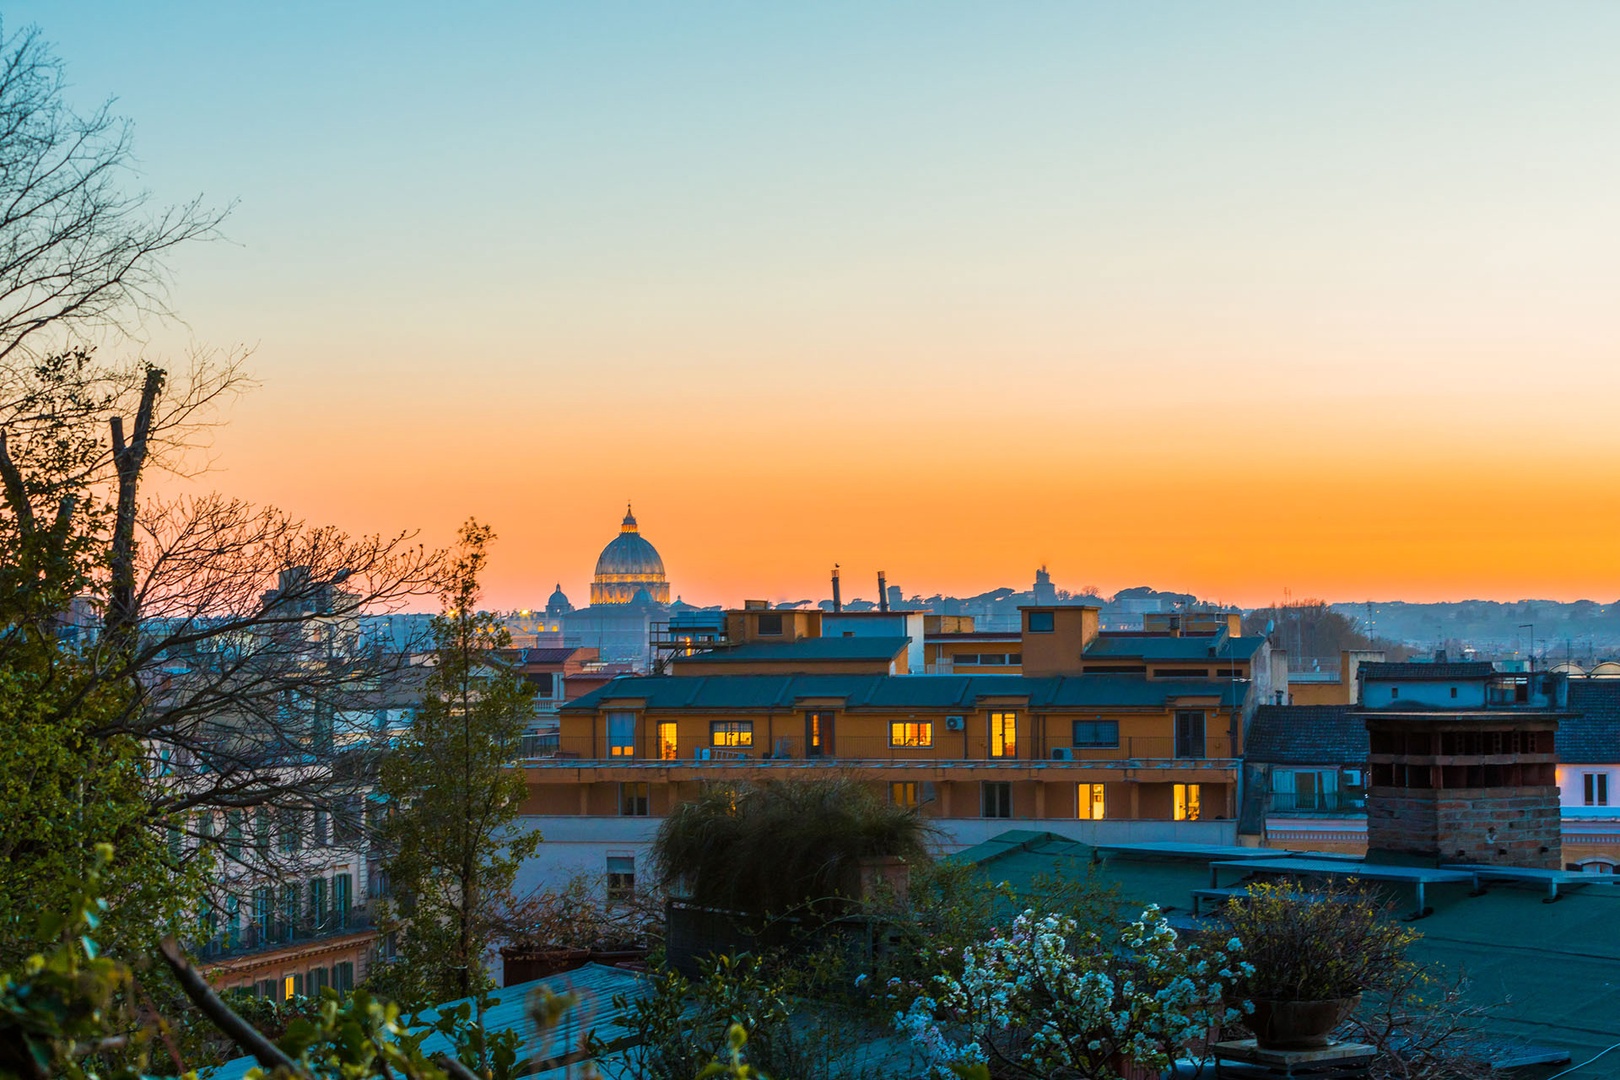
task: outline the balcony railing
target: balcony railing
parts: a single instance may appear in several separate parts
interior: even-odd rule
[[[370,913],[365,908],[351,908],[344,912],[332,912],[318,919],[308,916],[292,921],[277,917],[247,921],[235,928],[222,924],[210,940],[193,946],[194,955],[206,960],[221,960],[354,933],[371,929]]]
[[[1044,744],[1024,736],[1000,754],[993,754],[982,735],[965,737],[962,730],[945,730],[935,724],[930,740],[896,743],[882,736],[839,736],[808,744],[803,736],[766,736],[756,729],[744,744],[738,732],[720,733],[708,745],[664,744],[638,738],[630,743],[606,748],[588,736],[560,735],[525,743],[521,763],[529,766],[577,767],[583,765],[621,767],[723,766],[802,767],[877,764],[923,767],[957,764],[1110,768],[1177,767],[1229,768],[1236,766],[1225,738],[1212,738],[1200,746],[1187,745],[1172,736],[1122,736],[1117,745],[1077,745],[1048,738]]]
[[[1365,812],[1365,796],[1359,793],[1335,792],[1300,793],[1292,792],[1272,792],[1270,796],[1269,810],[1273,813],[1342,814]]]

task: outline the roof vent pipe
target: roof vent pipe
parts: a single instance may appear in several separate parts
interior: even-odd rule
[[[839,568],[836,563],[832,571],[832,597],[833,613],[842,612],[841,587]]]
[[[879,570],[877,576],[879,600],[879,609],[880,613],[887,613],[889,609],[888,605],[886,576],[884,571]]]

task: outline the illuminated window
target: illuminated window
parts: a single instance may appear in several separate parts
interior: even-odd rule
[[[891,722],[890,727],[890,747],[912,747],[927,748],[932,746],[932,722]]]
[[[805,714],[806,733],[805,738],[805,757],[824,757],[833,755],[832,742],[834,715],[830,712],[813,711]]]
[[[631,712],[609,712],[607,716],[608,750],[610,757],[633,757],[635,752],[635,714]]]
[[[650,807],[650,784],[643,782],[621,782],[619,786],[619,811],[621,816],[648,816]]]
[[[1011,818],[1011,782],[982,782],[981,787],[981,816],[987,818]]]
[[[1048,611],[1030,611],[1028,615],[1028,630],[1032,633],[1053,633],[1055,628],[1055,613]]]
[[[1017,754],[1017,712],[992,712],[989,716],[990,744],[990,756],[994,758],[1015,758]]]
[[[672,761],[678,759],[678,748],[677,723],[665,720],[657,725],[657,736],[659,756],[660,760]]]
[[[753,721],[712,721],[711,726],[711,745],[717,747],[752,747]]]
[[[1101,783],[1083,783],[1078,785],[1077,798],[1077,818],[1087,820],[1103,820],[1105,816],[1105,785]]]
[[[1201,816],[1201,801],[1200,784],[1174,784],[1174,820],[1197,821]]]
[[[1111,748],[1119,746],[1119,728],[1118,721],[1105,721],[1100,719],[1093,721],[1073,721],[1073,745],[1077,747],[1106,747]]]
[[[889,787],[889,795],[891,803],[898,806],[915,809],[919,804],[918,784],[914,782],[890,782]]]

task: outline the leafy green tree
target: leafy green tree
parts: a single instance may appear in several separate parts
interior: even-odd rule
[[[521,861],[533,853],[541,837],[518,830],[514,823],[527,791],[521,775],[509,767],[532,712],[532,687],[507,665],[500,652],[510,646],[510,635],[492,616],[475,610],[492,531],[471,519],[460,531],[460,547],[449,562],[443,614],[434,621],[433,669],[409,734],[382,764],[380,786],[388,811],[379,836],[393,893],[383,925],[398,935],[398,959],[378,974],[378,984],[406,1003],[423,1004],[474,995],[491,985],[485,960]]]

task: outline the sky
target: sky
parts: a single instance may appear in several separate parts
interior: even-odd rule
[[[1620,527],[1620,300],[1620,5],[1472,3],[258,4],[5,4],[6,32],[36,23],[65,61],[79,107],[115,96],[154,198],[235,203],[222,240],[175,257],[174,322],[146,330],[145,356],[247,345],[260,387],[232,407],[205,484],[360,533],[414,528],[436,543],[473,515],[498,532],[486,597],[496,607],[540,606],[556,582],[578,603],[628,500],[688,603],[821,597],[833,562],[857,583],[882,570],[909,595],[1027,586],[1043,563],[1061,588],[1153,586],[1251,606],[1300,595],[1342,600],[1620,597],[1613,556]]]

